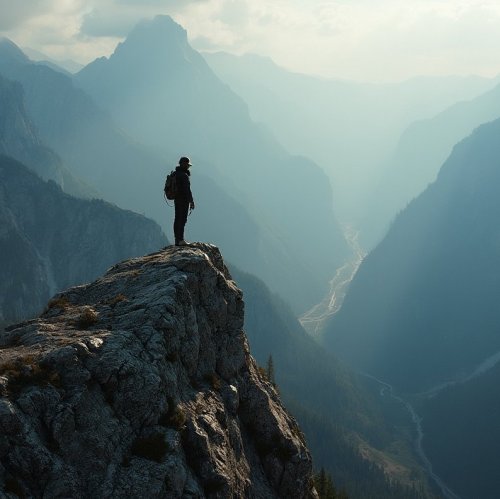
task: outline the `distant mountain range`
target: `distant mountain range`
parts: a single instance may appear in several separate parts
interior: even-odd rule
[[[500,84],[492,89],[472,99],[456,103],[432,118],[415,122],[404,131],[394,152],[384,167],[385,171],[378,186],[375,190],[361,231],[365,245],[371,247],[379,241],[387,231],[397,213],[436,179],[439,170],[450,154],[454,145],[472,133],[475,128],[484,123],[492,121],[500,117]]]
[[[29,165],[41,177],[47,180],[53,180],[68,192],[81,196],[90,195],[91,190],[73,175],[64,165],[60,157],[43,143],[36,128],[26,112],[24,100],[24,92],[22,86],[18,83],[7,80],[0,75],[0,153],[13,157]]]
[[[350,287],[341,310],[332,320],[325,340],[342,357],[350,359],[357,366],[405,389],[424,390],[468,371],[487,357],[500,349],[500,338],[496,325],[500,320],[497,303],[500,292],[500,282],[497,277],[500,234],[497,221],[500,216],[500,198],[498,194],[500,171],[497,159],[500,155],[500,120],[479,128],[468,138],[459,143],[443,166],[435,183],[431,185],[399,215],[386,237],[362,264]]]
[[[498,422],[500,415],[497,392],[500,381],[500,314],[498,305],[500,297],[500,195],[500,119],[481,126],[454,147],[434,182],[399,214],[385,238],[366,258],[350,286],[342,308],[332,319],[325,334],[324,343],[342,359],[359,370],[369,373],[391,384],[409,397],[422,418],[423,444],[434,470],[458,496],[468,499],[497,497],[500,436]]]
[[[250,247],[255,247],[253,259],[242,260],[240,255],[234,253],[232,243],[226,239],[223,244],[214,239],[233,262],[263,278],[272,289],[286,298],[296,310],[302,312],[318,301],[326,290],[330,274],[324,268],[335,270],[350,252],[333,213],[331,188],[325,173],[310,160],[288,154],[268,131],[258,126],[250,119],[245,102],[220,81],[203,59],[188,43],[186,31],[166,16],[158,16],[153,20],[140,23],[110,57],[98,59],[80,71],[75,77],[78,84],[114,117],[119,126],[142,142],[171,157],[171,151],[192,155],[196,161],[192,182],[196,182],[197,171],[206,172],[226,193],[243,206],[260,230]],[[226,226],[227,222],[219,209],[217,214],[212,212],[212,225]],[[209,210],[221,201],[215,194],[207,205],[199,205],[200,211]],[[240,231],[230,234],[233,240],[245,237]],[[294,268],[294,276],[290,275],[289,268]],[[198,192],[206,187],[200,184]],[[198,215],[195,211],[192,224]]]
[[[205,140],[194,132],[194,126],[178,127],[180,134],[193,141],[189,150],[194,152],[193,160],[196,165],[193,186],[199,207],[190,219],[187,233],[194,239],[212,241],[221,246],[229,259],[248,271],[258,274],[299,311],[303,311],[320,299],[328,280],[323,265],[334,270],[347,255],[348,249],[332,213],[328,181],[317,167],[303,159],[290,157],[279,147],[270,143],[247,116],[244,104],[217,80],[200,56],[188,46],[184,31],[172,21],[161,19],[138,27],[139,37],[133,35],[125,48],[121,44],[119,52],[125,58],[124,69],[135,72],[134,64],[142,60],[148,52],[157,53],[159,45],[176,60],[184,60],[181,54],[186,50],[195,61],[184,62],[187,80],[203,68],[197,99],[212,102],[211,88],[219,93],[230,110],[219,109],[216,115],[192,108],[191,118],[204,134],[211,134],[216,156],[213,160],[205,159],[210,155],[197,156],[196,151]],[[26,110],[44,142],[57,151],[74,174],[93,187],[100,197],[153,218],[169,232],[174,212],[165,205],[162,195],[163,179],[189,145],[172,136],[168,128],[158,129],[157,135],[164,138],[155,147],[142,145],[115,125],[113,118],[99,106],[66,75],[41,64],[33,64],[12,42],[4,41],[0,46],[0,74],[22,83]],[[169,93],[170,66],[161,66],[163,81],[154,73],[159,68],[151,62],[150,75],[143,73],[142,85],[162,83],[158,102],[165,98],[188,103],[192,97]],[[150,89],[144,90],[115,81],[118,95],[127,88],[136,96],[125,101],[139,102],[152,94]],[[302,207],[303,183],[313,186],[313,200]],[[223,116],[227,124],[225,130],[219,130],[208,122],[214,116]],[[144,117],[146,129],[157,118],[158,112],[150,107]],[[319,230],[327,234],[326,242],[320,245],[311,243]],[[240,133],[249,135],[240,148],[236,141]],[[219,161],[217,154],[225,155],[233,149],[232,157]],[[175,114],[166,107],[162,114],[169,119]],[[230,128],[233,134],[221,141]],[[130,117],[130,123],[137,123],[139,118]],[[223,165],[230,171],[222,172]],[[169,147],[178,153],[168,152]]]
[[[459,101],[471,99],[492,88],[497,80],[475,77],[442,77],[414,78],[400,83],[382,84],[361,83],[320,78],[291,72],[279,67],[270,59],[250,54],[236,56],[225,53],[203,53],[204,57],[219,77],[247,102],[253,119],[268,126],[288,151],[310,157],[325,169],[332,181],[336,214],[343,223],[358,223],[366,216],[367,200],[378,180],[387,157],[392,153],[402,132],[414,121],[430,118]]]
[[[41,52],[35,49],[27,47],[23,47],[22,50],[30,59],[39,63],[47,65],[53,69],[64,72],[72,74],[77,72],[83,68],[83,65],[71,59],[65,59],[61,60],[52,58]]]

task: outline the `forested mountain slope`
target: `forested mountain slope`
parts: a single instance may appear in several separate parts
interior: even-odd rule
[[[243,291],[245,303],[245,330],[248,335],[251,351],[262,368],[270,375],[274,372],[274,378],[281,395],[303,429],[317,470],[323,467],[331,474],[337,490],[344,489],[352,499],[369,497],[383,499],[414,499],[431,497],[426,478],[417,460],[407,459],[407,455],[412,453],[412,441],[402,439],[395,427],[395,421],[388,421],[379,397],[378,387],[366,384],[364,379],[353,372],[333,355],[326,352],[309,337],[289,308],[277,296],[273,296],[259,279],[231,267],[231,273]]]
[[[341,358],[404,389],[424,390],[470,370],[487,357],[500,350],[500,336],[497,326],[500,320],[498,301],[500,294],[499,266],[500,230],[498,222],[500,215],[500,162],[500,120],[480,127],[469,137],[457,145],[443,166],[435,183],[431,185],[399,215],[386,237],[362,264],[348,292],[342,308],[330,323],[325,341]]]
[[[456,143],[470,135],[475,128],[484,123],[495,120],[500,117],[500,86],[498,85],[487,92],[475,98],[457,103],[432,118],[415,122],[404,131],[394,152],[383,167],[385,171],[381,178],[379,187],[375,189],[362,230],[363,242],[371,247],[383,237],[398,212],[404,209],[410,201],[424,191],[426,187],[436,179],[441,166],[448,157]]]

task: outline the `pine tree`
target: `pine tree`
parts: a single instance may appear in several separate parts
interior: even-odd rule
[[[348,499],[348,495],[344,491],[338,492],[337,491],[333,483],[331,476],[322,467],[319,473],[314,475],[314,483],[320,499]]]
[[[267,360],[266,374],[269,381],[275,388],[276,386],[275,375],[274,364],[273,360],[272,355],[269,355],[268,362]]]

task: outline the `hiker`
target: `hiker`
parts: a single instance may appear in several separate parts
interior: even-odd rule
[[[174,229],[175,245],[178,246],[183,246],[188,244],[184,239],[184,230],[188,215],[189,210],[194,210],[195,206],[190,186],[190,173],[189,168],[192,166],[188,157],[181,157],[175,171],[176,185],[176,193],[174,201],[175,209]]]

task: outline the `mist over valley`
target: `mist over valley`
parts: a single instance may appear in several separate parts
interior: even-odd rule
[[[0,491],[10,497],[59,497],[71,495],[119,497],[127,489],[133,497],[285,497],[297,482],[297,497],[413,499],[498,497],[497,452],[500,437],[496,388],[500,379],[500,228],[500,79],[481,71],[466,76],[436,72],[388,82],[360,81],[291,70],[265,54],[224,50],[223,36],[211,45],[184,6],[176,6],[172,15],[142,15],[121,27],[120,35],[91,35],[92,16],[85,18],[79,37],[101,38],[103,53],[84,64],[63,56],[11,36],[23,12],[12,9],[0,32],[0,102]],[[165,179],[186,155],[191,162],[190,185],[196,205],[186,221],[186,246],[178,245],[172,229],[176,209],[162,197]],[[92,424],[103,432],[89,440]],[[209,9],[211,1],[190,8]]]

